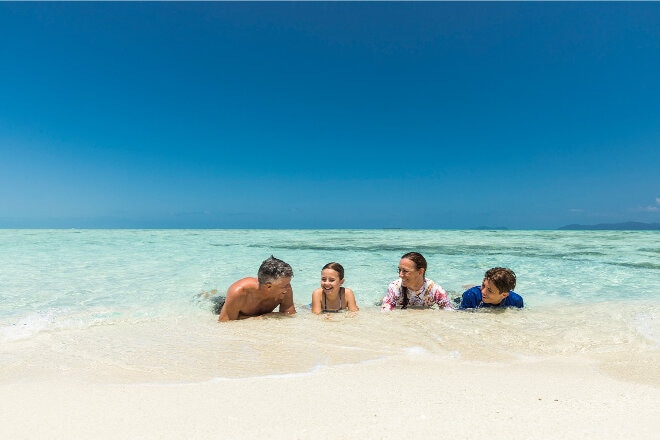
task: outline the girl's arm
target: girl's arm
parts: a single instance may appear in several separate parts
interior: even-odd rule
[[[318,288],[312,292],[312,313],[316,314],[320,314],[322,311],[322,306],[321,302],[322,296],[322,288]]]
[[[358,311],[359,309],[356,303],[354,293],[351,289],[347,288],[345,288],[345,296],[348,308],[349,311],[354,312]]]

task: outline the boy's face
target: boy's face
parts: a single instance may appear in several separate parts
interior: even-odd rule
[[[498,304],[508,296],[509,292],[500,292],[490,280],[484,278],[481,288],[482,296],[482,300],[484,303],[496,305]]]

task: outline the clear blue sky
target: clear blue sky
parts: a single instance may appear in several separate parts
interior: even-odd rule
[[[0,227],[51,227],[468,228],[488,225],[515,228],[556,228],[568,223],[660,222],[660,3],[38,3],[4,3],[0,3]]]

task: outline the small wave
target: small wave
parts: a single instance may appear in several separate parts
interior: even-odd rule
[[[407,355],[414,356],[425,356],[429,354],[428,350],[427,350],[422,347],[418,346],[413,346],[415,347],[408,347],[404,349],[404,351]]]
[[[448,358],[451,359],[461,359],[461,352],[457,350],[453,350],[455,351],[450,351],[447,355]]]
[[[634,263],[622,262],[610,262],[606,264],[612,265],[631,268],[638,269],[660,269],[660,264],[657,264],[649,262]]]
[[[409,245],[387,244],[385,243],[373,245],[369,244],[365,245],[357,243],[346,243],[343,245],[323,245],[311,244],[308,242],[293,243],[289,242],[280,244],[248,244],[244,247],[252,248],[275,249],[280,249],[290,251],[298,251],[302,250],[328,252],[359,251],[374,253],[389,252],[404,253],[409,250]],[[500,245],[464,245],[456,246],[416,244],[414,247],[416,251],[425,254],[434,254],[454,256],[455,255],[490,255],[513,254],[521,256],[538,256],[538,251],[535,249],[522,250],[518,247],[504,247]]]
[[[660,337],[653,313],[649,312],[640,312],[634,317],[633,324],[635,329],[640,335],[654,343],[656,348],[660,348]]]
[[[210,380],[211,383],[229,381],[249,379],[276,379],[289,378],[304,377],[313,375],[317,373],[322,370],[326,366],[317,364],[318,365],[314,365],[310,371],[298,372],[291,373],[271,374],[242,377],[230,378],[232,377],[215,377]]]
[[[14,322],[0,326],[0,341],[13,342],[32,338],[44,332],[66,331],[66,330],[91,328],[96,326],[113,325],[120,320],[127,319],[124,313],[114,310],[88,310],[83,313],[73,314],[69,311],[57,309],[50,309],[44,311],[30,314],[19,318]],[[145,319],[150,319],[152,315],[138,310],[131,317],[134,323]]]
[[[43,331],[51,329],[53,327],[54,317],[52,313],[47,313],[45,314],[35,314],[24,317],[20,319],[15,323],[0,328],[3,342],[11,342],[28,339],[38,334]]]

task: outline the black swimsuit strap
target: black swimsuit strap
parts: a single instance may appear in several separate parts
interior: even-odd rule
[[[340,303],[339,304],[339,308],[335,310],[328,310],[327,307],[326,295],[325,292],[322,292],[323,298],[323,311],[326,312],[337,312],[343,309],[342,295],[344,292],[344,288],[340,287],[339,295],[339,299]]]

